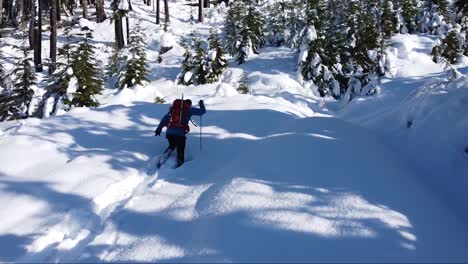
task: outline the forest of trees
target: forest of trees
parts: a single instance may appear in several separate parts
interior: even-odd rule
[[[376,92],[375,85],[382,76],[388,75],[392,64],[387,58],[386,49],[392,36],[396,34],[427,34],[439,36],[440,40],[432,51],[434,61],[456,64],[461,56],[468,56],[468,0],[456,0],[452,2],[445,0],[289,0],[251,0],[217,1],[198,0],[196,7],[199,24],[204,22],[204,8],[212,8],[211,3],[229,3],[223,30],[212,29],[210,37],[204,40],[193,37],[181,44],[185,49],[179,83],[185,85],[197,85],[219,81],[228,64],[227,55],[231,55],[234,63],[248,63],[249,57],[260,52],[263,46],[285,46],[297,50],[298,58],[297,68],[301,84],[323,96],[331,96],[337,99],[350,100],[355,96],[364,94],[371,95]],[[6,72],[2,55],[0,61],[0,121],[26,118],[30,116],[45,117],[79,106],[95,107],[100,105],[95,96],[103,90],[103,78],[114,78],[115,88],[121,89],[146,84],[148,71],[144,33],[138,23],[130,25],[129,14],[133,9],[131,0],[36,0],[0,0],[0,56],[5,42],[1,39],[6,36],[22,39],[20,46],[15,47],[20,55],[16,62],[17,66],[13,72]],[[93,31],[86,27],[81,28],[81,33],[70,33],[73,28],[78,29],[78,18],[85,18],[97,23],[112,20],[115,34],[114,52],[106,67],[100,68],[94,58]],[[142,0],[145,5],[155,5],[154,24],[164,24],[165,31],[170,24],[169,1],[163,0],[164,10],[160,10],[160,0]],[[36,75],[47,69],[42,100],[33,107],[31,103],[37,81]],[[45,30],[50,32],[49,58],[44,58],[42,44]],[[67,40],[57,45],[57,37]]]

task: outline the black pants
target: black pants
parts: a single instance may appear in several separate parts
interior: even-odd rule
[[[182,136],[166,135],[167,140],[168,138],[169,145],[167,149],[168,150],[172,150],[177,149],[177,166],[183,165],[184,161],[184,154],[186,142],[186,136]]]

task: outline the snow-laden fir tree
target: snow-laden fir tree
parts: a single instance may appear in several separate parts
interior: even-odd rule
[[[398,30],[402,33],[406,34],[407,33],[414,33],[417,29],[418,4],[418,0],[403,0],[399,1],[396,1],[397,6],[399,2],[399,7],[397,8],[397,12],[400,23],[398,23]]]
[[[421,0],[422,13],[420,19],[420,23],[419,27],[421,32],[426,33],[437,35],[441,35],[445,34],[448,28],[449,20],[449,5],[447,0]]]
[[[192,52],[189,47],[185,47],[185,52],[183,56],[183,60],[181,66],[182,71],[181,72],[179,76],[179,83],[187,86],[193,84],[193,78],[192,80],[194,66],[193,63],[193,56]]]
[[[35,68],[33,60],[28,48],[23,39],[23,43],[21,47],[17,47],[21,52],[21,56],[17,58],[15,65],[16,65],[11,74],[12,76],[12,86],[4,89],[0,92],[0,121],[20,119],[28,118],[30,113],[30,106],[34,93],[33,86],[35,86],[37,82],[35,74]]]
[[[207,82],[212,83],[218,81],[220,77],[221,77],[228,66],[228,62],[225,56],[225,54],[219,35],[213,28],[210,33],[209,42],[209,50],[207,54],[209,58],[208,64],[208,73]]]
[[[464,49],[463,51],[464,37],[460,32],[461,28],[458,24],[458,28],[450,30],[446,37],[439,41],[440,44],[435,45],[432,51],[433,58],[434,62],[438,63],[441,62],[441,58],[444,58],[448,63],[452,64],[456,64],[463,55]]]
[[[307,25],[299,51],[298,70],[301,74],[305,86],[318,93],[317,95],[324,96],[329,93],[330,81],[331,80],[330,71],[328,66],[333,63],[329,62],[330,57],[326,48],[327,46],[327,39],[324,25],[325,19],[325,10],[324,6],[325,2],[321,0],[313,0],[307,2],[306,9],[307,19],[306,21]]]
[[[69,101],[68,97],[72,96],[70,91],[73,90],[76,83],[76,78],[73,73],[71,61],[76,46],[73,42],[74,38],[70,33],[73,24],[70,23],[65,26],[64,34],[66,42],[62,47],[58,49],[58,57],[55,70],[51,76],[50,74],[46,81],[46,90],[41,101],[38,106],[34,115],[40,118],[48,117],[63,112],[67,111],[70,109],[69,105],[65,104],[65,101]]]
[[[127,54],[123,67],[119,72],[119,88],[122,89],[126,87],[130,88],[136,85],[145,85],[143,84],[150,81],[147,79],[148,73],[147,62],[145,46],[144,38],[144,34],[139,23],[137,23],[134,27],[130,33],[129,43],[127,48],[120,52]]]
[[[205,84],[208,82],[209,64],[207,55],[205,50],[203,47],[203,42],[199,40],[195,42],[195,47],[192,64],[193,66],[192,83],[196,85]]]
[[[468,1],[464,0],[455,0],[453,3],[453,8],[455,15],[455,21],[460,24],[463,24],[465,19],[468,18]]]
[[[258,54],[260,48],[265,44],[264,28],[264,19],[262,13],[258,11],[257,7],[252,0],[247,0],[245,1],[237,1],[232,4],[228,12],[225,25],[226,39],[226,49],[236,60],[239,64],[243,64],[247,58],[253,54]]]
[[[385,37],[390,37],[394,35],[397,30],[397,19],[393,4],[391,1],[383,1],[382,6],[382,13],[380,17],[381,23],[381,30]]]
[[[250,85],[247,74],[245,73],[243,73],[237,85],[237,87],[236,89],[239,93],[244,94],[249,94],[250,92]]]
[[[287,0],[282,0],[276,2],[270,3],[266,9],[268,16],[268,23],[266,23],[267,38],[270,43],[275,46],[280,46],[285,44],[287,40],[287,36],[286,35],[288,31],[287,28],[288,24],[287,9]]]
[[[75,107],[97,107],[99,104],[95,97],[95,95],[101,94],[103,88],[102,87],[103,82],[101,78],[101,72],[97,65],[94,47],[91,43],[92,35],[92,30],[87,27],[82,27],[82,39],[79,43],[77,49],[73,51],[71,58],[71,66],[73,73],[77,80],[76,87],[71,88],[68,92],[72,95],[66,100],[65,104]]]

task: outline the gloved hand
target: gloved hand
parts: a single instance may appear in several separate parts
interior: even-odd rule
[[[161,131],[155,131],[155,136],[160,136],[161,135]]]
[[[199,106],[204,105],[204,101],[202,100],[199,101]]]

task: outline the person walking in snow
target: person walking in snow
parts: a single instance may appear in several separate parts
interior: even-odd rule
[[[155,136],[160,136],[162,131],[163,127],[167,126],[166,135],[169,145],[165,152],[166,153],[172,152],[175,149],[177,149],[177,167],[180,167],[184,162],[184,154],[186,142],[186,135],[190,130],[188,124],[192,115],[203,116],[206,112],[203,100],[199,100],[199,107],[201,108],[192,107],[192,101],[190,100],[176,99],[166,115],[165,115],[155,131]]]

